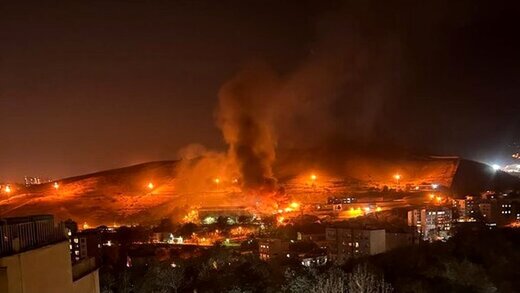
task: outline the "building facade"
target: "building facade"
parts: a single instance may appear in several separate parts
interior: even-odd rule
[[[326,230],[326,238],[328,245],[329,256],[331,260],[341,262],[351,258],[378,254],[386,251],[386,238],[384,229],[365,229],[342,227],[328,227]]]
[[[94,260],[79,264],[80,266],[72,265],[69,250],[69,244],[66,237],[65,229],[62,224],[55,225],[53,217],[48,215],[0,219],[0,292],[5,293],[99,293],[99,280],[98,271]]]

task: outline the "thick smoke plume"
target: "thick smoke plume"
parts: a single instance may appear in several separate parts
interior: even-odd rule
[[[372,34],[373,21],[365,24],[365,19],[355,18],[351,8],[337,13],[320,16],[316,21],[316,35],[303,58],[288,70],[278,70],[263,63],[251,63],[221,87],[216,115],[216,121],[228,146],[228,153],[218,157],[226,160],[226,171],[205,175],[199,173],[221,164],[208,164],[208,168],[201,166],[196,173],[199,180],[213,176],[226,176],[228,182],[235,182],[246,191],[274,191],[276,181],[273,171],[277,148],[282,147],[286,149],[307,148],[322,145],[340,137],[350,141],[363,141],[374,135],[380,112],[384,105],[384,97],[392,95],[392,87],[388,84],[396,84],[392,69],[399,61],[399,44],[390,33]],[[380,19],[377,14],[367,15],[372,19]],[[372,37],[366,40],[360,36],[366,34]],[[385,23],[377,24],[385,27]]]
[[[252,66],[225,84],[221,89],[219,95],[219,107],[217,113],[217,122],[229,147],[228,155],[236,163],[242,178],[244,189],[271,189],[275,185],[271,166],[275,159],[276,135],[274,128],[274,119],[276,115],[276,106],[280,83],[275,73],[264,67]]]

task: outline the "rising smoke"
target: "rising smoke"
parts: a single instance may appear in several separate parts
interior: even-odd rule
[[[244,189],[272,189],[275,182],[272,171],[272,165],[275,159],[276,137],[274,122],[276,112],[280,82],[275,73],[265,67],[259,66],[251,66],[229,81],[221,89],[219,95],[219,107],[217,113],[217,123],[222,131],[225,140],[229,147],[228,154],[230,159],[234,161],[240,173]]]
[[[322,17],[316,21],[316,43],[310,46],[307,56],[291,71],[282,73],[269,65],[259,62],[250,63],[222,86],[219,92],[219,102],[216,114],[216,124],[221,130],[228,149],[226,156],[228,166],[234,166],[244,190],[255,190],[274,191],[276,180],[272,170],[276,157],[276,151],[279,144],[279,137],[284,139],[280,143],[289,148],[299,148],[316,146],[334,137],[345,135],[358,141],[361,135],[371,135],[377,118],[377,113],[381,110],[383,97],[391,94],[389,85],[393,77],[388,73],[398,58],[398,45],[392,36],[383,34],[371,37],[369,42],[360,37],[365,32],[371,30],[360,19],[348,18],[356,13],[343,11]],[[389,54],[396,57],[388,58]]]

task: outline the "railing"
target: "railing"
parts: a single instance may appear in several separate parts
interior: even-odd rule
[[[50,244],[66,240],[65,227],[62,223],[55,225],[53,219],[35,219],[31,221],[11,223],[5,220],[0,222],[0,256],[4,256],[18,253],[40,247]]]

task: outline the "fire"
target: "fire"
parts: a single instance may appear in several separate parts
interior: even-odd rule
[[[395,174],[394,177],[394,179],[399,180],[401,179],[401,175],[399,174]]]
[[[292,202],[290,205],[291,208],[294,209],[298,209],[300,206],[300,204],[296,202]]]
[[[215,178],[214,181],[217,185],[218,184],[221,182],[220,178]]]
[[[317,175],[313,174],[312,175],[311,173],[310,178],[312,181],[316,181],[317,179]]]
[[[88,222],[84,222],[83,227],[82,225],[83,229],[89,229],[90,226],[86,223]]]
[[[54,182],[53,187],[53,188],[57,190],[58,188],[59,190],[59,186],[58,182]]]
[[[150,190],[154,189],[155,186],[154,185],[152,182],[149,182],[147,186],[149,190],[150,188]]]
[[[7,184],[4,190],[6,193],[11,193],[12,190],[10,186],[8,185]]]
[[[183,217],[183,222],[188,223],[195,223],[197,222],[199,218],[197,210],[190,210],[187,215]]]

